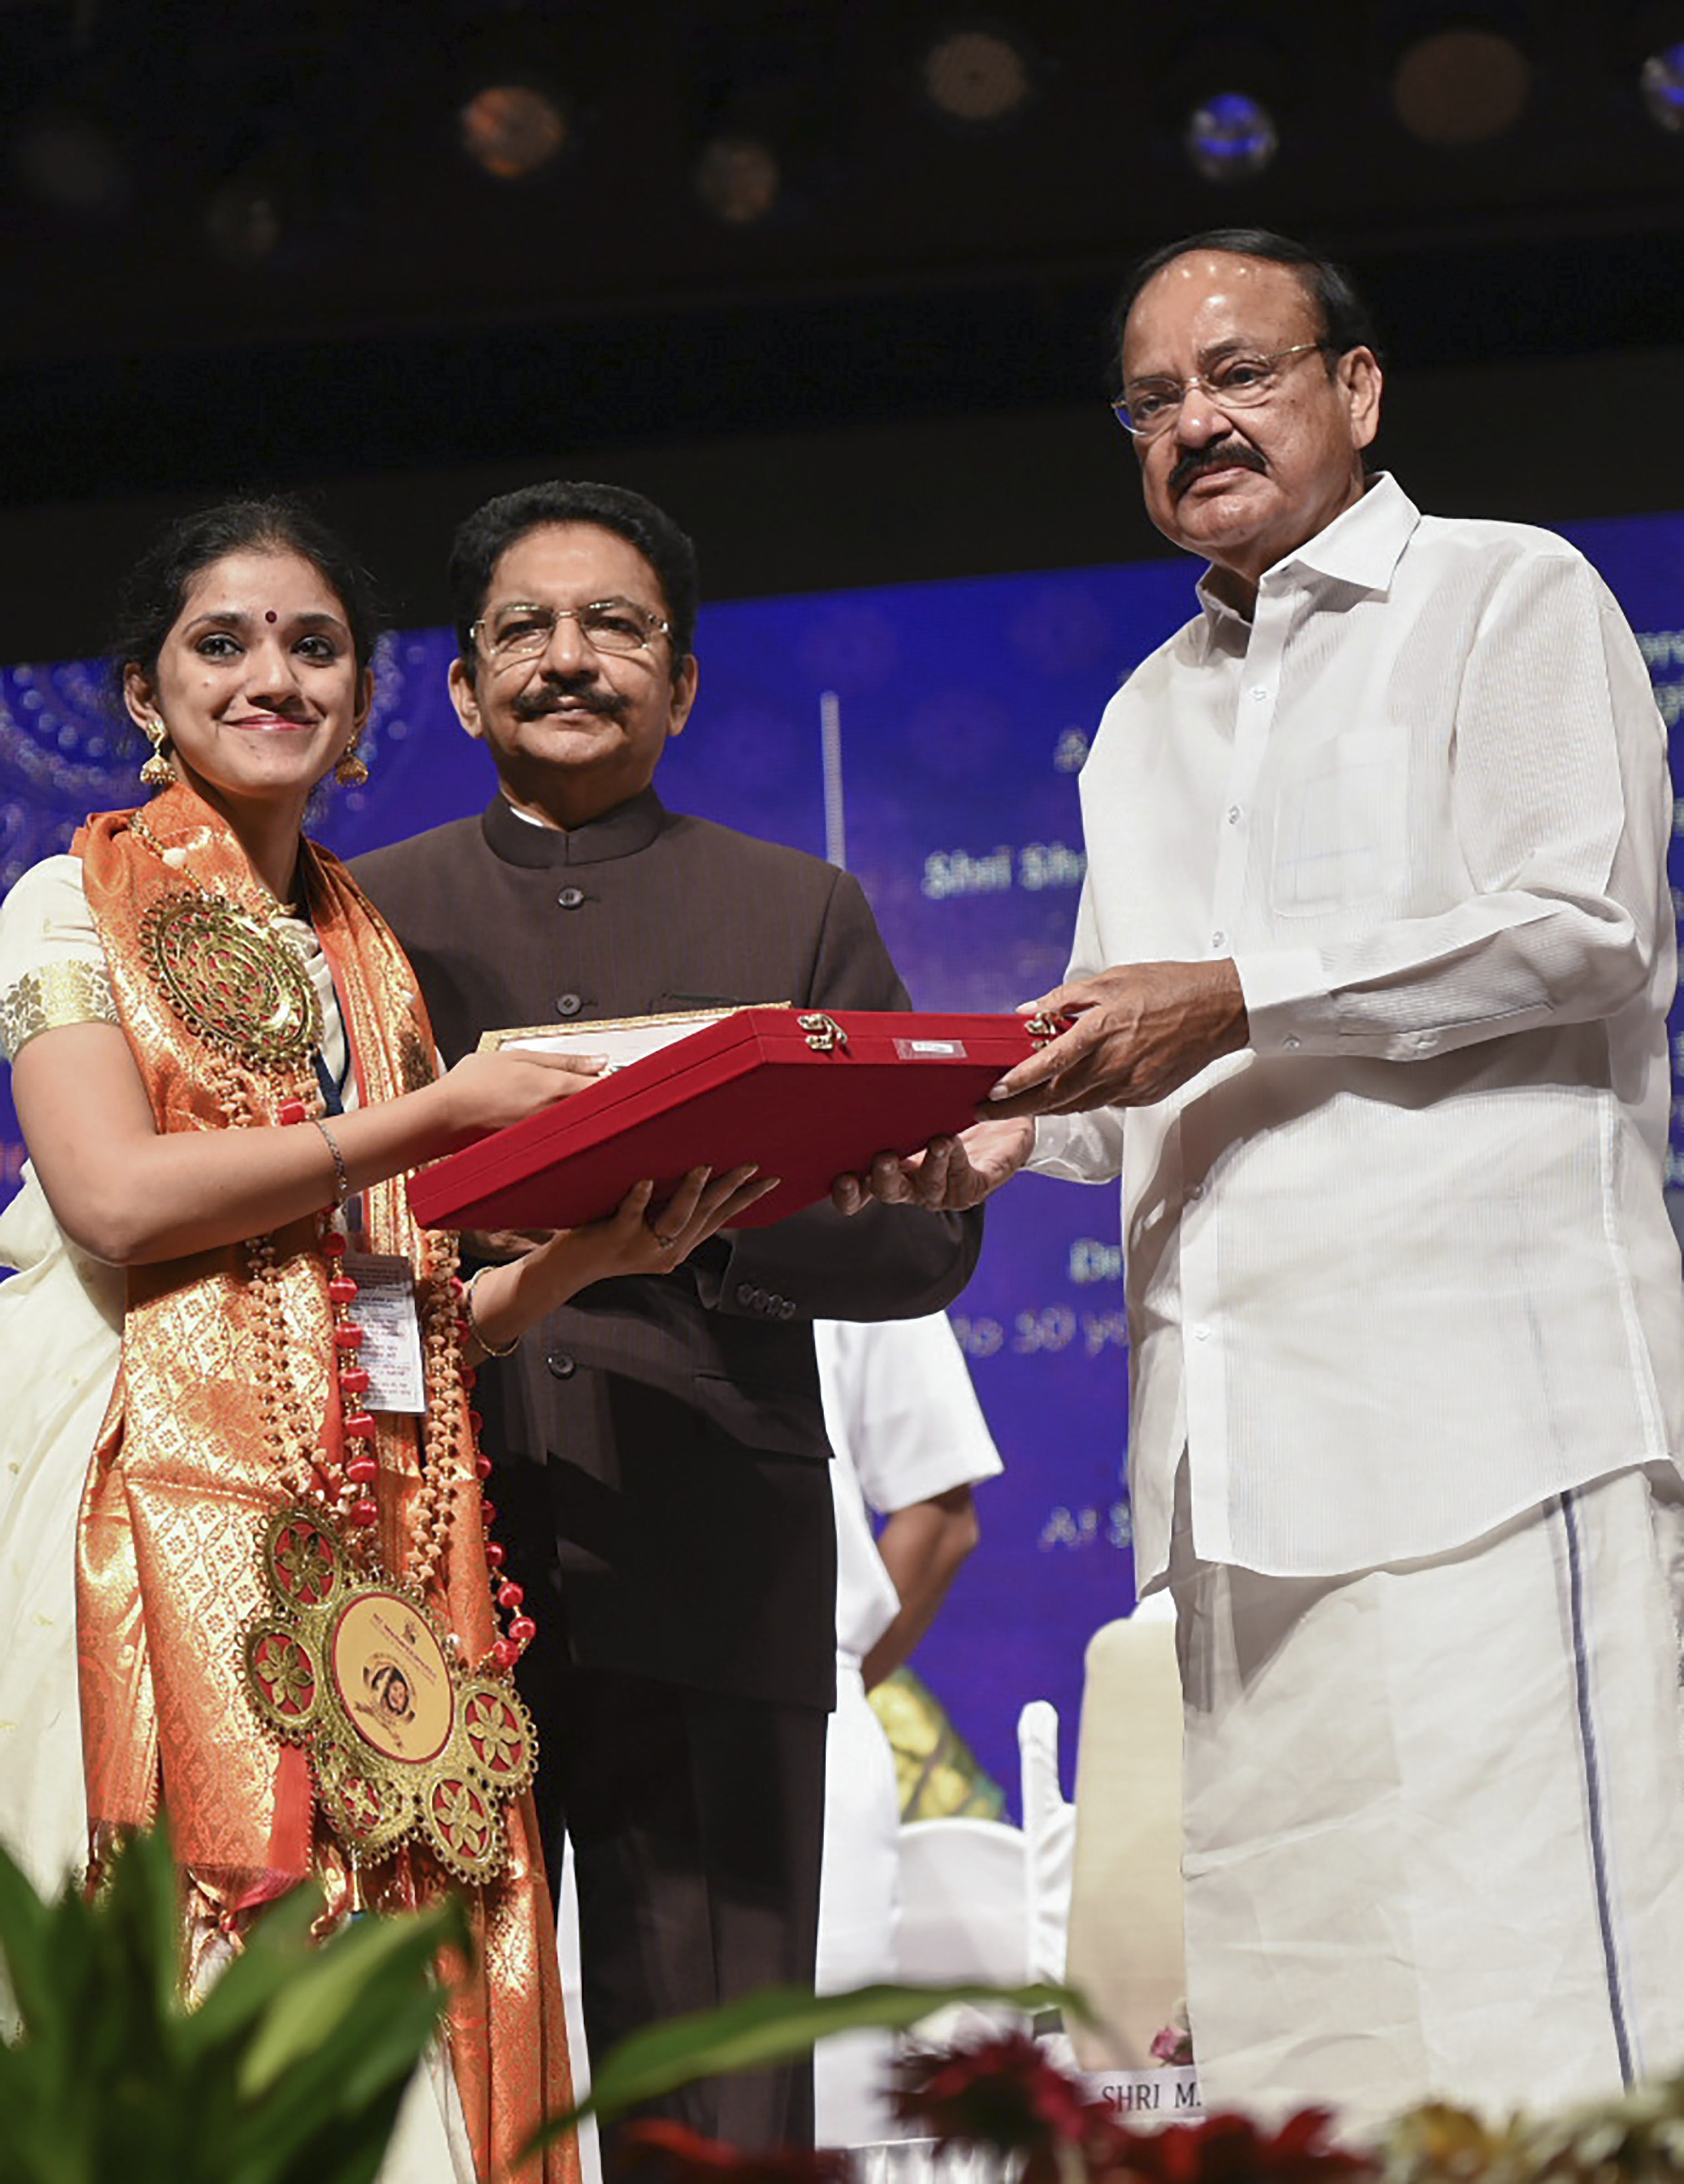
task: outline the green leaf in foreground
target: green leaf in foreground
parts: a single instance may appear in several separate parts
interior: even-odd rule
[[[410,1980],[423,1983],[438,1946],[447,1940],[463,1943],[467,1929],[454,1899],[403,1919],[374,1919],[359,1921],[335,1937],[332,1947],[315,1949],[298,1961],[285,1986],[275,1995],[240,2063],[236,2081],[243,2098],[258,2098],[268,2092],[286,2072],[303,2065],[337,2042],[350,2020],[359,2020],[359,2032],[375,2029],[366,2022],[369,1996],[387,1983],[394,1995]]]
[[[440,1943],[463,1947],[467,1930],[453,1901],[425,1913],[362,1920],[318,1943],[311,1931],[322,1910],[320,1892],[303,1886],[264,1913],[197,2008],[181,1998],[182,1897],[166,1830],[135,1836],[108,1864],[106,1885],[91,1903],[72,1881],[54,1903],[43,1903],[14,1863],[0,1852],[0,1964],[16,1997],[9,2023],[0,2024],[0,2184],[373,2184],[408,2081],[434,2030],[444,1997],[435,1971]]]
[[[1056,2008],[1087,2025],[1097,2021],[1084,1997],[1075,1990],[1048,1983],[1008,1988],[975,1982],[934,1987],[884,1984],[820,1997],[798,1986],[770,1987],[722,2008],[670,2019],[625,2039],[606,2058],[586,2098],[564,2114],[548,2120],[531,2143],[533,2148],[550,2142],[590,2113],[610,2120],[638,2103],[703,2077],[761,2067],[798,2056],[830,2033],[865,2028],[903,2030],[955,2003],[992,2003],[1033,2015]]]

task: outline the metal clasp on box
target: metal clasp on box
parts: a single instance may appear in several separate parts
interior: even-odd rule
[[[806,1043],[810,1050],[820,1053],[830,1053],[848,1045],[848,1034],[833,1017],[822,1012],[801,1013],[798,1017],[798,1025],[806,1035]]]

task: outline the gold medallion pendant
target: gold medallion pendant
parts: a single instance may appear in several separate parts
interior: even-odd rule
[[[219,896],[181,892],[154,903],[142,919],[141,938],[152,974],[171,1007],[197,1035],[254,1068],[306,1065],[323,1036],[320,1006],[310,978],[296,951],[258,916]]]
[[[297,1504],[267,1520],[260,1559],[271,1607],[247,1628],[242,1642],[246,1681],[259,1715],[275,1734],[307,1749],[320,1810],[340,1841],[358,1859],[378,1860],[413,1836],[462,1880],[483,1885],[501,1873],[509,1852],[503,1808],[531,1781],[536,1762],[536,1732],[524,1703],[502,1679],[464,1671],[434,1616],[410,1588],[381,1571],[356,1568],[325,1513]]]

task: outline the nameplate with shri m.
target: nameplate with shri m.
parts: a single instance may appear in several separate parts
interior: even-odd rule
[[[1164,2064],[1137,2070],[1095,2070],[1073,2073],[1092,2098],[1104,2101],[1131,2124],[1164,2123],[1201,2120],[1205,2113],[1194,2064]]]

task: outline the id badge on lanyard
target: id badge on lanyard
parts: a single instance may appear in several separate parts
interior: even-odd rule
[[[357,1283],[356,1318],[364,1334],[357,1362],[370,1377],[363,1400],[370,1411],[422,1416],[425,1408],[421,1344],[412,1268],[407,1257],[351,1251],[342,1262],[347,1274]]]
[[[422,1355],[413,1271],[407,1257],[353,1250],[347,1253],[342,1262],[347,1274],[358,1284],[357,1319],[364,1334],[357,1362],[370,1377],[363,1399],[369,1411],[422,1416],[425,1410]],[[343,1113],[343,1084],[335,1080],[319,1050],[314,1058],[317,1076],[330,1115]],[[362,1208],[359,1197],[350,1201],[344,1210],[353,1240],[360,1229]]]

